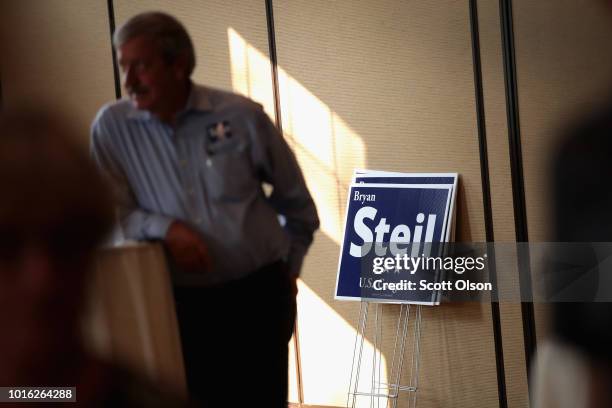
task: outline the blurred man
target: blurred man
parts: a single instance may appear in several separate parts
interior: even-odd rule
[[[539,346],[533,381],[533,406],[538,408],[589,407],[612,407],[612,312],[609,262],[607,261],[612,253],[612,189],[610,185],[612,170],[610,159],[612,155],[612,103],[588,114],[566,128],[566,133],[552,156],[553,200],[553,224],[556,241],[562,242],[551,254],[546,276],[548,300],[551,304],[551,335]]]
[[[242,404],[235,391],[255,406],[285,407],[287,395],[287,353],[294,322],[296,282],[304,256],[319,224],[315,207],[293,154],[260,105],[242,96],[194,84],[190,79],[195,63],[193,44],[183,26],[172,17],[162,13],[145,13],[132,17],[115,32],[114,41],[125,90],[129,98],[102,107],[92,126],[92,152],[99,165],[111,178],[120,198],[120,219],[125,237],[132,239],[164,241],[172,263],[177,309],[190,391],[212,406],[234,406]],[[262,187],[263,182],[272,185],[272,193],[267,197]],[[279,224],[278,215],[284,216],[285,226]]]
[[[0,118],[0,184],[3,188],[0,204],[0,328],[0,385],[7,387],[75,387],[77,405],[91,407],[177,407],[182,403],[165,397],[157,390],[121,369],[99,361],[84,351],[80,333],[85,286],[92,264],[95,248],[110,229],[113,216],[108,188],[83,149],[71,138],[75,133],[62,124],[45,116],[30,114],[2,114]],[[26,406],[17,399],[15,406]]]
[[[554,301],[552,311],[552,337],[558,344],[550,342],[540,352],[541,358],[550,360],[547,369],[543,367],[541,375],[548,376],[549,381],[560,378],[573,385],[563,403],[549,404],[544,396],[538,402],[538,407],[563,406],[610,407],[612,403],[612,304],[602,301],[610,299],[612,289],[601,285],[607,280],[601,278],[611,273],[605,266],[605,258],[611,254],[599,253],[603,247],[608,253],[612,239],[612,190],[610,183],[612,172],[610,161],[612,154],[612,104],[591,114],[571,127],[556,153],[553,170],[554,184],[554,221],[556,241],[567,242],[565,254],[556,256],[568,267],[556,269],[551,272],[549,289]],[[553,389],[550,395],[560,399],[558,390]],[[582,402],[570,403],[580,397]]]

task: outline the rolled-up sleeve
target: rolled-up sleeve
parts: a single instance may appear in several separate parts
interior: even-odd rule
[[[120,157],[113,145],[107,128],[104,124],[103,116],[99,113],[91,128],[90,152],[93,159],[111,184],[117,205],[118,219],[124,238],[138,240],[148,240],[163,239],[170,225],[175,219],[159,214],[152,213],[139,208],[132,189],[123,170]]]

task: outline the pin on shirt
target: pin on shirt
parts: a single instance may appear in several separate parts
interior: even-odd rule
[[[210,166],[211,164],[210,157],[216,154],[218,149],[218,145],[224,141],[231,138],[232,134],[231,127],[228,121],[221,121],[215,123],[208,126],[206,130],[207,138],[207,151],[209,158],[207,161],[207,165]]]
[[[229,139],[232,135],[231,128],[228,121],[221,121],[211,125],[207,127],[207,134],[209,143],[215,143],[220,142],[226,139]]]

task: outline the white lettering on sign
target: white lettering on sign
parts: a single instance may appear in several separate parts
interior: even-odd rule
[[[360,245],[351,242],[349,252],[351,256],[360,258],[366,255],[370,252],[372,243],[375,243],[375,252],[377,256],[382,256],[386,255],[387,250],[383,243],[388,242],[392,255],[407,253],[407,248],[399,248],[399,244],[417,243],[424,242],[432,242],[436,219],[436,214],[428,214],[425,232],[425,239],[422,241],[423,222],[426,216],[422,213],[417,214],[416,218],[416,222],[412,230],[408,225],[400,224],[391,229],[391,225],[387,223],[387,218],[381,217],[373,232],[365,222],[366,219],[376,221],[377,209],[372,207],[366,206],[359,209],[356,214],[354,220],[354,231],[364,243]],[[413,245],[411,257],[418,256],[419,245]],[[390,233],[390,238],[386,240],[386,236]]]
[[[357,201],[362,203],[363,204],[366,202],[375,202],[376,200],[376,195],[374,194],[363,194],[356,190],[353,197],[353,201]]]

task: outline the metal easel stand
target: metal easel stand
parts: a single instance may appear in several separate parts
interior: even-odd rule
[[[417,399],[421,325],[421,305],[399,304],[399,314],[397,318],[395,338],[393,340],[393,351],[388,372],[383,372],[383,359],[381,350],[383,346],[383,312],[386,308],[388,312],[395,311],[390,308],[397,309],[398,305],[385,304],[362,301],[361,303],[358,329],[356,334],[347,404],[347,407],[394,408],[398,407],[400,392],[404,392],[409,394],[407,398],[401,400],[403,407],[416,407]],[[406,341],[410,336],[410,318],[413,318],[412,349],[410,356],[410,365],[407,378],[402,377],[404,366],[404,357],[409,346]],[[368,326],[373,332],[371,337],[373,340],[371,350],[364,350],[364,343]],[[368,325],[368,314],[373,314],[373,324]],[[384,382],[383,374],[388,374],[388,382]],[[370,358],[372,367],[366,365]]]

